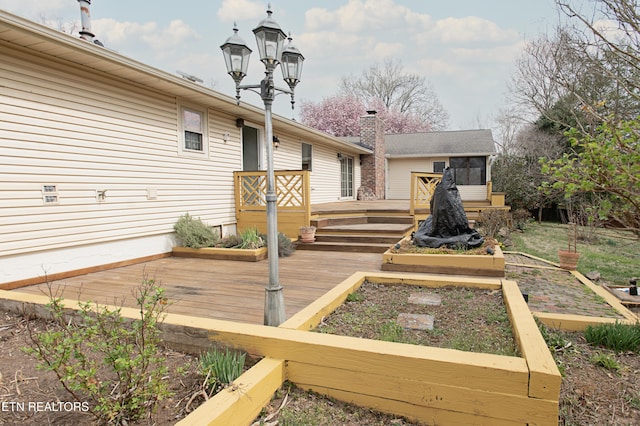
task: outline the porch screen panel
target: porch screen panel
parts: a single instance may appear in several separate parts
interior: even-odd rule
[[[450,167],[451,167],[456,185],[486,185],[486,161],[485,157],[452,157],[450,160]]]

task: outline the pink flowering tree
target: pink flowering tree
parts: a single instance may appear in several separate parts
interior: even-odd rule
[[[421,119],[418,115],[406,112],[402,113],[392,110],[388,110],[382,101],[374,100],[373,105],[365,106],[364,102],[350,95],[335,95],[325,98],[317,103],[305,101],[301,102],[300,110],[301,122],[306,125],[338,137],[345,136],[358,136],[360,132],[360,117],[366,114],[367,110],[376,110],[384,124],[386,134],[390,134],[423,132],[432,130],[431,124]]]

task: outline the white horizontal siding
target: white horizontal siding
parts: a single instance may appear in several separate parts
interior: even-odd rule
[[[426,172],[431,173],[434,171],[433,166],[433,162],[445,161],[445,166],[449,166],[449,158],[441,158],[402,158],[388,159],[387,167],[388,167],[387,175],[388,179],[387,185],[388,191],[387,199],[409,199],[411,191],[411,172]],[[462,200],[470,201],[487,200],[487,185],[457,185]]]
[[[457,185],[462,200],[471,201],[482,201],[487,200],[487,185]]]
[[[432,164],[426,159],[422,159],[411,158],[409,159],[388,159],[387,164],[387,199],[404,199],[406,200],[410,198],[411,184],[411,172],[433,172]]]
[[[178,154],[178,100],[172,97],[136,88],[121,82],[85,73],[40,59],[37,63],[19,55],[3,56],[0,65],[0,256],[7,256],[127,240],[172,234],[176,219],[187,211],[213,225],[225,225],[235,223],[232,171],[241,169],[240,134],[233,118],[209,110],[208,131],[209,154],[201,158],[183,157]],[[44,184],[57,185],[58,204],[44,205],[41,190]],[[96,200],[96,191],[107,190],[104,202]],[[167,251],[165,247],[145,251],[146,255]],[[149,200],[147,191],[154,191],[158,198]]]

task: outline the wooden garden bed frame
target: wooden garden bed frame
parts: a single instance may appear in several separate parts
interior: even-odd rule
[[[200,248],[198,249],[184,247],[174,247],[171,254],[176,257],[188,257],[208,259],[242,261],[255,262],[267,258],[267,248],[263,247],[258,249],[219,248],[215,247]]]
[[[381,269],[384,271],[393,271],[419,273],[429,273],[463,275],[490,277],[505,277],[505,260],[504,255],[500,247],[496,245],[494,255],[438,254],[400,253],[393,253],[391,248],[383,254]]]
[[[178,424],[183,425],[207,424],[211,425],[250,424],[284,381],[288,380],[305,389],[310,389],[339,399],[413,419],[439,424],[464,423],[510,424],[517,423],[556,424],[561,376],[515,282],[491,278],[463,278],[407,274],[364,273],[359,271],[278,327],[271,327],[171,314],[167,315],[162,325],[165,343],[178,350],[199,352],[215,343],[233,346],[263,359],[236,380],[234,384],[206,402]],[[387,342],[310,332],[323,318],[334,310],[365,281],[379,283],[437,287],[454,286],[501,290],[522,358]],[[21,310],[24,304],[45,305],[47,297],[0,291],[0,302],[6,309]],[[138,317],[137,309],[122,308],[123,316]],[[65,301],[69,309],[77,306],[71,301]]]

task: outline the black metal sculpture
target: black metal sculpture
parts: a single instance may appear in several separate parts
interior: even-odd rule
[[[414,244],[421,247],[437,248],[444,246],[451,248],[475,248],[481,246],[484,242],[484,238],[476,231],[469,227],[467,218],[459,192],[453,178],[451,170],[447,167],[444,171],[441,181],[437,184],[430,202],[431,215],[422,223],[414,235],[413,240]]]

